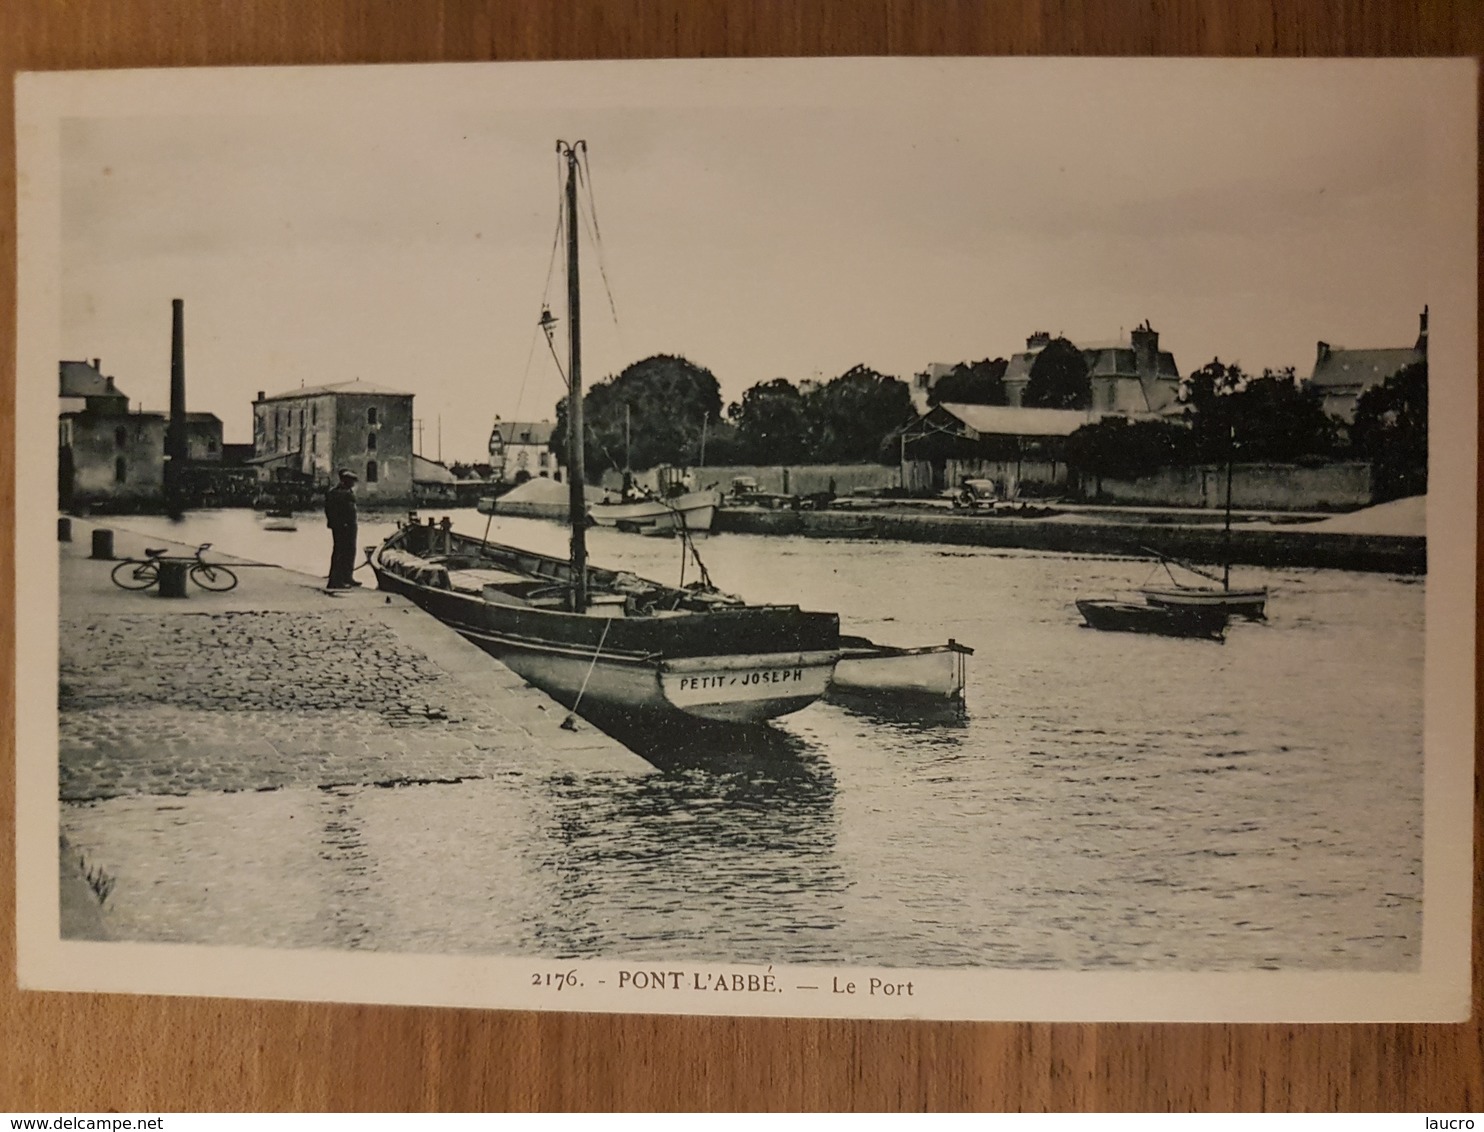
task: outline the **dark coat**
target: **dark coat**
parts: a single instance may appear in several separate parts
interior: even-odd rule
[[[328,527],[332,529],[354,529],[357,524],[357,514],[355,501],[352,489],[343,485],[338,485],[326,492],[325,503],[325,513]]]

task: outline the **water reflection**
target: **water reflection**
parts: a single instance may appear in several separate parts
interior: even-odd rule
[[[544,783],[551,805],[547,824],[530,845],[528,867],[555,880],[558,914],[535,933],[540,942],[568,956],[615,954],[640,958],[674,955],[677,944],[694,957],[763,962],[825,955],[829,935],[840,926],[848,877],[835,853],[838,834],[835,778],[827,761],[794,736],[761,729],[750,745],[734,734],[725,753],[725,771],[677,763],[655,775],[608,779],[596,788],[592,777],[555,776]]]

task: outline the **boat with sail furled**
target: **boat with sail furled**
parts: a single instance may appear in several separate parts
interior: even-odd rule
[[[675,588],[625,572],[585,566],[582,587],[575,585],[572,562],[458,533],[448,525],[406,523],[372,552],[371,563],[381,589],[403,595],[566,706],[602,722],[613,718],[636,723],[661,717],[685,717],[716,722],[755,723],[806,707],[825,692],[840,654],[838,616],[785,605],[753,605],[701,583]],[[573,594],[580,588],[585,594],[579,609],[573,605]]]
[[[570,555],[565,559],[487,541],[452,530],[451,521],[406,522],[367,555],[381,589],[403,595],[572,710],[602,726],[629,727],[682,720],[752,725],[802,708],[824,695],[840,655],[839,619],[835,613],[806,611],[788,604],[751,604],[714,587],[689,538],[683,540],[699,571],[698,580],[671,586],[588,564],[587,558],[577,192],[579,181],[588,184],[585,143],[557,143],[565,174],[563,215],[567,249],[567,353]],[[545,306],[538,324],[553,349],[556,318]]]

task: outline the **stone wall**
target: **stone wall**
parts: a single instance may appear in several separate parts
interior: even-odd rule
[[[1283,464],[1244,464],[1232,468],[1232,507],[1239,510],[1351,510],[1373,503],[1372,471],[1369,463],[1351,462],[1311,467]],[[1085,496],[1091,501],[1118,504],[1223,509],[1226,501],[1226,467],[1220,464],[1168,468],[1132,481],[1102,477],[1089,480]]]

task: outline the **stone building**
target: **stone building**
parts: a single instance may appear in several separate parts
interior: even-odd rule
[[[1308,382],[1323,393],[1324,412],[1348,422],[1354,421],[1356,402],[1365,390],[1380,384],[1407,366],[1427,359],[1428,311],[1425,306],[1419,317],[1419,335],[1411,347],[1352,349],[1332,346],[1323,340],[1317,343],[1316,361]]]
[[[223,424],[215,414],[207,412],[187,412],[186,419],[187,458],[190,463],[220,463],[223,458]]]
[[[1091,387],[1091,411],[1105,415],[1143,415],[1162,413],[1178,402],[1181,376],[1171,353],[1159,349],[1159,334],[1146,322],[1129,333],[1131,341],[1078,347],[1088,368]],[[1052,340],[1050,333],[1039,331],[1027,338],[1027,349],[1011,356],[1003,379],[1010,407],[1020,407],[1035,359]]]
[[[260,391],[254,405],[254,463],[263,482],[290,482],[317,490],[331,485],[342,468],[358,475],[357,496],[370,505],[403,505],[413,499],[412,395],[356,380],[267,396]]]
[[[157,507],[163,498],[166,418],[162,413],[129,412],[129,397],[118,388],[113,377],[102,374],[100,359],[59,362],[58,494],[60,506],[129,510]]]

